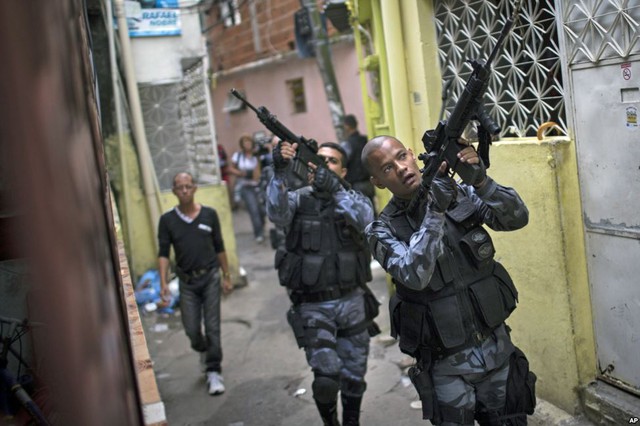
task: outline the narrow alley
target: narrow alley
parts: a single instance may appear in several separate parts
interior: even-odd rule
[[[243,209],[234,214],[234,224],[241,266],[247,271],[249,285],[238,288],[222,301],[222,343],[224,355],[223,368],[226,390],[222,396],[211,397],[207,394],[204,375],[200,370],[197,354],[191,350],[181,325],[179,312],[169,315],[152,312],[142,316],[148,346],[153,360],[156,377],[170,425],[261,426],[319,425],[320,421],[311,394],[312,373],[306,363],[303,350],[298,349],[285,316],[289,303],[284,288],[279,285],[273,263],[274,252],[267,243],[258,246],[254,241],[248,216]],[[407,358],[399,351],[397,344],[389,340],[388,299],[384,272],[379,267],[373,270],[374,279],[369,285],[382,304],[378,321],[383,333],[372,339],[366,378],[368,387],[363,400],[362,425],[427,425],[431,423],[422,420],[420,410],[410,408],[411,402],[418,398],[416,392],[398,364]]]

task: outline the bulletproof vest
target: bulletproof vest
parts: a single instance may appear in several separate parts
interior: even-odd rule
[[[419,348],[431,350],[436,358],[441,358],[482,341],[516,309],[517,291],[505,268],[493,259],[495,251],[490,235],[482,226],[472,201],[460,193],[457,199],[445,214],[443,250],[439,256],[431,279],[427,287],[421,291],[413,290],[394,280],[399,301],[392,309],[395,332],[400,335],[400,347],[403,352],[414,355]],[[418,209],[418,214],[402,211],[392,199],[380,216],[390,225],[395,236],[407,243],[421,224],[425,209],[424,202]]]
[[[371,279],[370,258],[363,235],[348,225],[343,217],[335,214],[335,203],[332,195],[303,190],[300,195],[298,208],[286,235],[285,250],[279,250],[276,254],[276,266],[281,284],[294,293],[301,294],[335,294],[339,296],[341,291],[351,289],[364,284]],[[329,297],[326,299],[334,299],[339,297]]]
[[[367,141],[366,137],[357,132],[349,137],[348,142],[351,146],[351,151],[352,153],[347,163],[347,172],[345,176],[345,180],[350,183],[365,181],[369,180],[369,174],[364,167],[361,161],[361,153]]]

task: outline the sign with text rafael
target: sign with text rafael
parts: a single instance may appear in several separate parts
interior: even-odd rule
[[[168,36],[181,35],[180,11],[178,4],[178,0],[134,0],[125,2],[125,9],[130,37]]]

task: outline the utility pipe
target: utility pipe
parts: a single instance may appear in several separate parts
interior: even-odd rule
[[[322,78],[330,114],[336,135],[336,141],[340,142],[344,140],[342,120],[345,114],[331,56],[329,41],[327,33],[323,26],[320,14],[315,0],[300,0],[301,6],[307,10],[311,23],[316,61]]]
[[[158,185],[144,128],[144,123],[134,65],[125,13],[123,0],[114,0],[121,51],[121,55],[132,119],[132,128],[138,153],[144,192],[146,198],[153,230],[159,221],[161,208],[158,192]],[[157,240],[153,238],[153,245],[157,247]]]
[[[115,107],[118,143],[119,161],[121,166],[122,198],[124,212],[120,215],[121,219],[121,224],[124,229],[124,233],[127,237],[125,241],[130,245],[133,237],[132,236],[131,227],[128,219],[123,221],[122,218],[128,218],[127,214],[130,212],[129,186],[127,168],[125,164],[125,158],[124,151],[125,147],[124,136],[123,115],[120,92],[119,77],[118,79],[119,71],[117,66],[116,49],[113,24],[113,6],[111,0],[102,3],[106,11],[106,22],[110,60],[110,66]],[[130,257],[130,262],[133,266],[133,254],[131,250],[127,250]]]
[[[391,101],[392,126],[394,131],[394,136],[405,143],[412,143],[413,139],[409,91],[407,82],[408,78],[405,57],[405,48],[402,38],[402,23],[400,9],[400,0],[380,0],[384,39],[386,44],[387,64],[389,75],[389,81],[392,86],[389,93]]]

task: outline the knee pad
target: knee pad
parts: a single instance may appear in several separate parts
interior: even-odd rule
[[[312,384],[313,398],[320,403],[329,403],[337,401],[337,396],[339,389],[339,382],[337,376],[327,376],[316,374]]]

